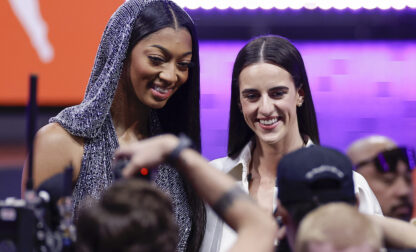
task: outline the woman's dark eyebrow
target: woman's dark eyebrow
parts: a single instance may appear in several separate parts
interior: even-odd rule
[[[163,54],[167,55],[171,55],[172,54],[168,51],[170,50],[168,50],[162,46],[158,45],[154,44],[156,45],[151,45],[151,47],[153,47],[157,48],[162,51]],[[188,51],[190,52],[187,52],[183,54],[182,53],[182,57],[189,55],[192,55],[192,51]]]
[[[242,90],[242,92],[243,94],[248,93],[257,92],[257,90],[255,89],[246,89]]]
[[[289,90],[289,88],[285,86],[276,86],[278,87],[274,87],[268,90],[269,91],[285,91]]]

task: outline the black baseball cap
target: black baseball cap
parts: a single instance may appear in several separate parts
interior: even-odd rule
[[[278,197],[283,206],[288,206],[299,203],[309,202],[313,202],[319,205],[330,202],[341,201],[352,203],[356,202],[353,179],[353,166],[349,158],[340,152],[334,149],[315,145],[299,149],[284,156],[281,160],[278,166],[277,177]]]

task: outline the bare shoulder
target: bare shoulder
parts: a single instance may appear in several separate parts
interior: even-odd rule
[[[83,139],[72,135],[57,123],[50,123],[43,127],[36,133],[34,143],[33,166],[34,185],[37,187],[45,180],[61,172],[70,164],[72,164],[74,168],[74,180],[76,180],[80,169],[83,152]],[[22,182],[24,182],[26,178],[26,172],[24,172]]]
[[[42,127],[37,133],[35,137],[35,145],[40,145],[37,147],[51,148],[58,151],[64,149],[69,150],[67,149],[82,147],[83,143],[82,138],[77,137],[72,135],[57,123],[51,123]],[[55,149],[56,146],[59,149]]]

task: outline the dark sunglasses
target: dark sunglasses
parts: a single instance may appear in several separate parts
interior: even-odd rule
[[[374,158],[360,162],[355,167],[355,171],[361,167],[370,163],[374,163],[377,170],[382,173],[389,172],[395,172],[397,164],[399,160],[403,161],[408,167],[408,170],[411,171],[415,168],[415,159],[416,161],[415,151],[413,148],[400,147],[381,152]]]

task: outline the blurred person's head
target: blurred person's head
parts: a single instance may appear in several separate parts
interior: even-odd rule
[[[302,221],[297,232],[295,248],[295,252],[379,252],[383,245],[382,229],[373,222],[366,216],[362,214],[353,206],[343,203],[331,203],[320,207],[309,213]]]
[[[356,170],[366,179],[377,198],[381,206],[384,215],[405,220],[410,220],[413,208],[413,192],[411,174],[411,170],[414,169],[414,152],[406,148],[399,148],[393,140],[383,136],[370,136],[358,140],[352,143],[347,150],[347,154],[350,158],[355,166]]]
[[[289,243],[293,248],[298,225],[306,214],[318,207],[324,204],[332,202],[344,202],[353,205],[356,203],[356,197],[354,191],[354,187],[352,169],[352,164],[348,158],[340,152],[334,149],[314,145],[309,147],[303,148],[288,154],[281,159],[277,169],[277,182],[279,203],[276,214],[282,217],[287,229],[287,236]]]
[[[84,252],[101,251],[99,252],[112,251],[147,252],[155,251],[166,252],[175,252],[178,238],[177,226],[174,219],[172,207],[170,199],[161,191],[151,184],[145,181],[137,179],[131,179],[116,182],[105,192],[97,204],[91,207],[81,209],[79,217],[77,221],[77,251]]]
[[[253,39],[240,50],[234,64],[232,78],[228,148],[228,156],[236,156],[255,135],[257,140],[273,143],[293,137],[307,135],[314,143],[319,144],[319,137],[314,106],[307,76],[302,56],[293,44],[285,38],[277,36],[269,35]]]

